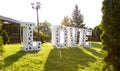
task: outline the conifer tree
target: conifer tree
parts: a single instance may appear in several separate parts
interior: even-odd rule
[[[75,5],[75,8],[72,14],[72,20],[74,24],[75,27],[82,28],[86,25],[82,24],[83,22],[83,16],[80,12],[78,5]]]
[[[107,54],[105,58],[104,59],[105,63],[106,61],[106,65],[103,69],[103,71],[120,71],[120,0],[104,0],[103,2],[102,13],[103,11],[102,23],[101,25],[103,32],[101,37],[103,45],[103,50],[106,50],[107,52]],[[113,69],[115,70],[112,70]]]

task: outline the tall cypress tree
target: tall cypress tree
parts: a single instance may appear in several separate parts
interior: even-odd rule
[[[110,69],[112,68],[116,71],[120,71],[120,0],[104,0],[103,3],[102,11],[103,13],[102,22],[101,26],[102,25],[103,32],[101,37],[104,48],[103,46],[103,50],[106,50],[107,52],[107,54],[105,58],[104,57],[104,61],[106,62],[106,65],[103,69],[103,71],[105,71],[107,69],[109,71],[114,71]]]

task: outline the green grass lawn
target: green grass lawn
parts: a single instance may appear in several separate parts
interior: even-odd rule
[[[4,60],[4,71],[101,71],[102,65],[103,65],[101,61],[102,57],[101,50],[102,46],[100,42],[92,42],[92,47],[90,48],[82,48],[78,47],[74,48],[56,49],[50,44],[52,43],[44,43],[42,46],[42,50],[38,51],[24,52],[26,51],[20,51],[21,44],[15,44],[2,46],[4,47],[4,52],[3,56]]]

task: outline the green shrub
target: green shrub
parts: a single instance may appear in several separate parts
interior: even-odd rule
[[[100,34],[101,36],[102,31],[99,26],[99,25],[95,27],[93,32],[94,32],[95,37],[97,41],[101,41],[100,38]]]
[[[3,44],[9,43],[8,42],[9,40],[8,35],[8,34],[4,29],[1,34],[3,38]]]
[[[42,33],[44,32],[40,32],[39,36],[40,34],[40,41],[43,43],[47,41],[50,41],[50,36],[47,34]],[[32,31],[34,32],[33,35],[33,37],[34,41],[38,41],[38,31],[36,30]]]
[[[3,49],[2,44],[3,40],[2,42],[2,36],[0,36],[0,71],[3,67],[3,62],[2,55]]]
[[[103,50],[106,50],[107,52],[107,56],[105,56],[104,60],[106,64],[106,65],[103,69],[103,71],[120,71],[120,0],[104,0],[103,3],[102,11],[103,13],[102,22],[101,27],[103,31],[102,36],[101,35],[103,46]]]

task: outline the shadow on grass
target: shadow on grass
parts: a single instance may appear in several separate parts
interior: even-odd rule
[[[101,58],[102,57],[102,53],[96,51],[96,50],[88,48],[83,48],[90,52],[96,56]]]
[[[88,66],[89,62],[95,62],[96,60],[97,59],[85,53],[79,48],[67,48],[65,49],[52,49],[49,54],[44,68],[45,68],[45,71],[78,71],[79,66],[77,65],[80,65],[81,69],[83,69]],[[96,51],[95,54],[97,53]],[[99,55],[98,53],[97,55]]]
[[[99,43],[99,42],[92,42],[92,47],[96,48],[100,48],[100,50],[103,46],[100,44]]]
[[[5,65],[4,63],[4,67],[6,67],[12,64],[18,60],[25,55],[29,53],[29,54],[33,53],[37,53],[39,51],[19,51],[14,54],[5,58],[4,61]]]

